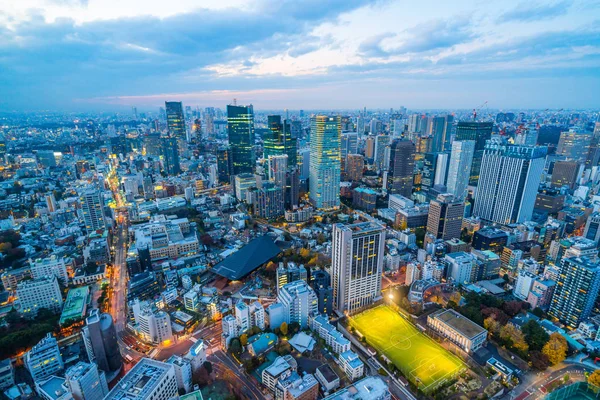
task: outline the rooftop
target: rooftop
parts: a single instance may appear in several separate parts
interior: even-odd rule
[[[441,310],[431,315],[430,317],[437,319],[444,323],[463,335],[468,338],[473,338],[482,333],[487,331],[482,327],[478,325],[469,319],[465,317],[453,310],[450,309],[446,310]]]
[[[172,365],[146,358],[142,358],[107,395],[104,399],[124,399],[122,400],[146,399],[149,393],[153,391],[156,385],[173,369]]]
[[[203,398],[202,394],[200,390],[198,390],[181,396],[179,396],[179,400],[203,400]]]
[[[323,377],[328,383],[334,382],[335,380],[339,378],[335,372],[333,370],[328,364],[323,364],[316,369]]]
[[[324,398],[324,400],[355,400],[378,399],[386,398],[389,394],[389,390],[387,384],[379,377],[375,376],[373,377],[366,377],[343,389],[331,395]]]
[[[262,333],[252,336],[248,340],[248,345],[252,345],[255,353],[258,354],[265,352],[270,347],[275,344],[276,344],[278,339],[276,335],[272,333],[266,332],[268,333]]]
[[[231,280],[239,280],[252,272],[260,266],[279,254],[281,250],[277,246],[268,236],[264,235],[257,238],[248,243],[248,244],[213,267],[212,271],[217,274]]]
[[[64,324],[70,320],[81,318],[83,318],[85,315],[89,292],[88,286],[84,286],[82,287],[74,288],[69,290],[62,312],[60,319],[60,325]]]

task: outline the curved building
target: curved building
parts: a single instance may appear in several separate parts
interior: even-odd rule
[[[118,344],[116,329],[111,316],[106,313],[102,313],[97,309],[93,309],[86,321],[86,325],[83,329],[82,334],[90,362],[95,362],[101,370],[108,373],[119,370],[122,365],[122,360]]]

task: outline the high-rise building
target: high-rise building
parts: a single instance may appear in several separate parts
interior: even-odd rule
[[[390,165],[388,175],[387,189],[390,194],[399,194],[408,198],[412,197],[413,182],[415,159],[415,145],[410,141],[397,139],[392,142],[390,149]]]
[[[577,328],[579,324],[590,316],[600,289],[600,264],[596,261],[592,261],[586,257],[570,257],[561,259],[560,268],[560,272],[550,308],[549,315],[557,319],[572,329]]]
[[[328,272],[324,270],[315,270],[311,272],[311,281],[310,283],[318,299],[318,313],[321,314],[331,315],[333,311],[333,290],[331,286],[331,278]]]
[[[288,120],[286,120],[282,123],[280,115],[270,115],[268,118],[268,129],[263,136],[263,140],[264,158],[268,159],[271,156],[275,156],[288,155],[288,167],[295,167],[297,164],[297,149],[296,138],[292,138],[290,125]]]
[[[579,169],[579,163],[575,161],[556,161],[553,166],[551,180],[551,186],[557,188],[561,188],[564,186],[568,187],[569,189],[573,189],[577,180]]]
[[[104,215],[104,204],[102,195],[99,191],[92,189],[86,189],[80,196],[80,200],[85,226],[88,233],[92,233],[98,230],[106,228],[106,223]]]
[[[53,375],[55,375],[64,368],[64,363],[56,339],[49,332],[42,340],[35,345],[24,355],[23,360],[25,366],[30,373],[35,382],[39,382]]]
[[[19,313],[28,318],[32,318],[36,316],[40,308],[45,308],[58,314],[62,309],[63,302],[61,290],[56,276],[52,275],[43,277],[38,279],[21,281],[17,286],[16,293],[20,303]]]
[[[386,148],[390,145],[391,137],[388,135],[379,135],[375,137],[374,162],[378,169],[383,170],[387,170],[388,167],[385,162],[386,160],[385,154],[386,152]]]
[[[345,169],[346,167],[347,159],[348,155],[356,154],[358,149],[358,134],[354,132],[346,132],[341,135],[341,158],[342,168]]]
[[[359,154],[349,154],[346,159],[346,167],[345,171],[347,179],[354,181],[360,181],[362,178],[365,164],[364,163],[364,157]]]
[[[428,193],[435,187],[445,186],[448,173],[450,154],[447,152],[438,152],[436,153],[425,153],[423,157],[423,168],[421,176],[421,187],[424,192]]]
[[[471,169],[475,148],[475,141],[471,140],[455,140],[452,144],[452,148],[449,165],[447,182],[446,186],[448,192],[460,199],[464,199],[466,197],[467,187],[469,184]]]
[[[247,198],[251,198],[249,202],[252,206],[254,215],[266,219],[273,219],[285,215],[285,187],[278,186],[271,182],[264,182],[261,188],[249,188]]]
[[[229,147],[220,147],[217,151],[217,163],[218,177],[219,183],[224,184],[229,184],[233,173],[233,166],[232,161],[231,152]]]
[[[110,314],[102,313],[97,309],[92,309],[86,321],[86,325],[82,331],[82,335],[89,361],[95,363],[103,371],[107,373],[117,371],[121,368],[122,364],[121,356],[117,339],[117,332]]]
[[[268,155],[268,168],[269,180],[279,187],[284,188],[286,187],[286,176],[288,169],[288,164],[289,158],[287,154],[281,155]]]
[[[180,174],[181,170],[179,158],[179,148],[178,139],[175,137],[166,137],[161,139],[161,158],[163,166],[164,171],[169,175],[175,175]]]
[[[427,232],[433,235],[437,239],[447,240],[455,238],[460,238],[464,211],[464,201],[456,199],[452,194],[439,194],[435,200],[430,201],[427,228]]]
[[[94,363],[86,363],[81,361],[69,368],[65,374],[66,384],[69,388],[72,394],[74,400],[102,400],[109,392],[105,374],[104,372],[98,370],[98,366]]]
[[[142,358],[113,388],[104,399],[107,400],[169,400],[178,397],[178,385],[173,365],[147,358]]]
[[[340,116],[330,117],[328,116],[318,115],[311,118],[310,157],[310,192],[309,196],[312,203],[317,209],[334,209],[340,206],[339,192],[340,188],[341,161],[340,152],[341,120]]]
[[[170,342],[173,338],[170,318],[169,314],[162,310],[156,311],[152,310],[151,307],[143,307],[138,315],[135,322],[138,323],[140,336],[146,341],[156,344],[160,344],[166,342]]]
[[[247,106],[227,105],[227,121],[229,144],[231,151],[233,170],[233,175],[244,173],[252,173],[256,163],[255,144],[254,114],[252,105]]]
[[[67,266],[63,257],[58,257],[55,255],[50,255],[52,256],[42,259],[30,260],[30,266],[33,279],[40,279],[49,276],[55,276],[63,285],[68,286],[68,279]]]
[[[491,137],[492,130],[493,126],[493,122],[459,122],[456,129],[455,140],[461,141],[470,140],[475,140],[475,147],[471,169],[469,184],[476,187],[478,184],[481,166],[481,162],[483,155],[486,143]]]
[[[334,306],[341,312],[352,313],[371,304],[381,296],[381,276],[383,267],[385,232],[383,226],[373,222],[363,222],[349,225],[337,224],[333,226],[333,241],[331,275],[333,290]]]
[[[432,140],[431,152],[439,152],[444,150],[444,146],[446,141],[445,135],[447,130],[446,128],[447,124],[446,117],[439,116],[437,117],[430,117],[428,122],[429,124],[428,129],[431,136]]]
[[[185,121],[183,110],[182,102],[165,102],[166,115],[167,121],[167,128],[169,132],[169,135],[175,138],[180,141],[185,141],[187,138],[186,134]]]
[[[284,266],[285,265],[281,262],[276,272],[277,291],[279,292],[282,287],[287,284],[298,280],[302,280],[307,281],[307,271],[304,265],[296,265],[295,263],[291,262]]]
[[[501,224],[509,224],[527,221],[531,219],[547,151],[547,147],[533,147],[507,144],[505,140],[493,139],[486,144],[481,166],[481,171],[473,214],[483,219]]]
[[[593,136],[591,133],[581,132],[575,129],[570,129],[569,131],[561,132],[556,151],[556,154],[576,161],[580,163],[584,163],[588,155]]]
[[[583,236],[587,239],[592,240],[599,244],[600,236],[600,213],[596,212],[589,216],[587,220]]]
[[[286,322],[289,324],[295,322],[299,324],[302,329],[307,328],[309,316],[317,312],[318,308],[318,300],[315,293],[312,288],[308,285],[306,281],[298,280],[284,285],[279,291],[278,298],[278,302],[284,306],[286,317]]]

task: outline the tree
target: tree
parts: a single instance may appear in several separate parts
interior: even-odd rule
[[[206,370],[209,375],[211,374],[213,370],[212,363],[209,361],[205,361],[203,364],[204,369]]]
[[[300,255],[303,259],[307,259],[310,255],[310,249],[306,248],[302,248],[299,253]]]
[[[242,334],[239,339],[242,346],[246,346],[248,342],[248,335],[246,334]]]
[[[549,340],[549,336],[545,330],[534,320],[530,320],[522,326],[521,330],[524,334],[527,342],[531,350],[540,351],[543,347]]]
[[[600,369],[596,369],[593,373],[588,376],[588,383],[595,386],[600,387]]]
[[[558,333],[553,333],[550,337],[548,342],[544,345],[542,349],[542,353],[546,355],[551,364],[551,365],[555,365],[563,361],[566,357],[568,346],[566,339]]]
[[[449,301],[453,301],[455,304],[459,305],[462,298],[461,294],[459,292],[456,292],[452,293],[449,299]]]
[[[285,322],[283,322],[280,327],[279,329],[282,335],[286,336],[288,333],[288,324]]]
[[[542,371],[546,370],[550,364],[550,363],[547,356],[541,352],[539,351],[533,351],[529,353],[529,357],[533,368]]]
[[[237,355],[241,354],[242,350],[242,346],[239,338],[232,338],[229,347],[229,352],[235,355]]]
[[[526,354],[529,348],[529,347],[522,332],[512,324],[508,324],[503,326],[500,330],[500,338],[509,346],[521,354]]]
[[[500,325],[495,319],[493,316],[489,316],[491,317],[487,317],[484,321],[484,328],[486,329],[493,335],[497,334],[500,329]]]

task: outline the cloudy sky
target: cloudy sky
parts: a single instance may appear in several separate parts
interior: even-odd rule
[[[459,0],[413,1],[309,0],[0,0],[0,111],[116,109],[135,106],[140,110],[157,107],[166,100],[182,100],[186,106],[223,106],[236,97],[239,103],[252,103],[261,108],[291,109],[384,108],[404,106],[411,108],[473,108],[488,100],[490,108],[600,108],[600,0],[519,1]]]

